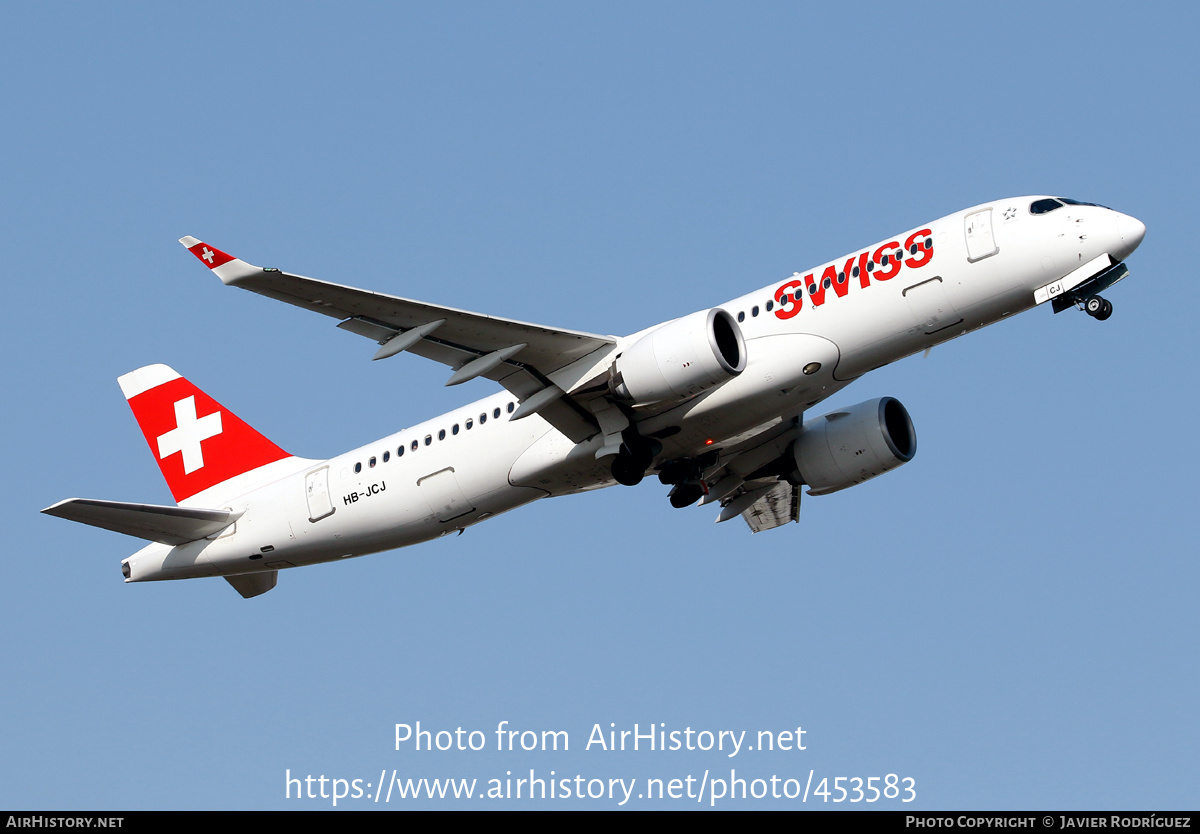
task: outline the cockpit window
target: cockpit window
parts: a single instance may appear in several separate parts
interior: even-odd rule
[[[1049,213],[1063,206],[1063,203],[1053,198],[1045,198],[1033,202],[1030,207],[1030,213],[1036,215]]]
[[[1036,215],[1049,213],[1065,205],[1078,206],[1087,206],[1103,208],[1107,208],[1098,204],[1071,199],[1071,198],[1060,197],[1058,198],[1045,198],[1033,202],[1030,207],[1030,213]]]
[[[1070,205],[1087,206],[1107,208],[1098,204],[1076,200],[1068,198],[1061,198],[1060,196],[1059,200],[1064,203]]]

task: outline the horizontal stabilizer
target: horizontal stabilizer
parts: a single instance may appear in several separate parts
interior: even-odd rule
[[[130,503],[89,499],[71,498],[42,510],[46,514],[169,545],[178,545],[204,538],[220,532],[236,521],[243,513],[230,511]]]

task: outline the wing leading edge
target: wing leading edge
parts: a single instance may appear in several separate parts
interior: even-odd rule
[[[543,326],[446,307],[331,283],[249,264],[188,235],[179,241],[227,284],[340,320],[338,327],[376,341],[381,346],[373,358],[380,359],[405,351],[448,365],[455,371],[446,384],[457,384],[481,376],[498,382],[522,401],[519,417],[536,412],[577,443],[595,434],[599,426],[589,410],[567,395],[572,385],[586,377],[594,362],[582,361],[595,354],[597,360],[616,346],[616,340],[607,336]]]

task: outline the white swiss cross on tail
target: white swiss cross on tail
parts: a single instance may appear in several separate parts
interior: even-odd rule
[[[201,442],[217,435],[222,431],[221,416],[219,411],[198,419],[196,413],[195,396],[189,396],[173,403],[177,427],[157,437],[159,459],[181,452],[185,474],[189,474],[204,466]]]
[[[145,438],[176,501],[180,502],[236,477],[290,456],[176,372],[165,365],[151,365],[122,376],[119,382]]]

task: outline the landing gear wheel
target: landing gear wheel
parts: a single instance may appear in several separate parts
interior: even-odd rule
[[[703,496],[703,487],[697,483],[684,483],[676,486],[672,489],[669,495],[670,504],[675,508],[683,508],[692,505]]]
[[[1097,295],[1087,298],[1084,304],[1084,309],[1087,314],[1100,321],[1104,321],[1111,316],[1113,309],[1111,302]]]
[[[611,465],[611,472],[613,477],[619,484],[627,486],[637,486],[644,477],[646,466],[641,464],[630,455],[622,453],[615,456]]]

